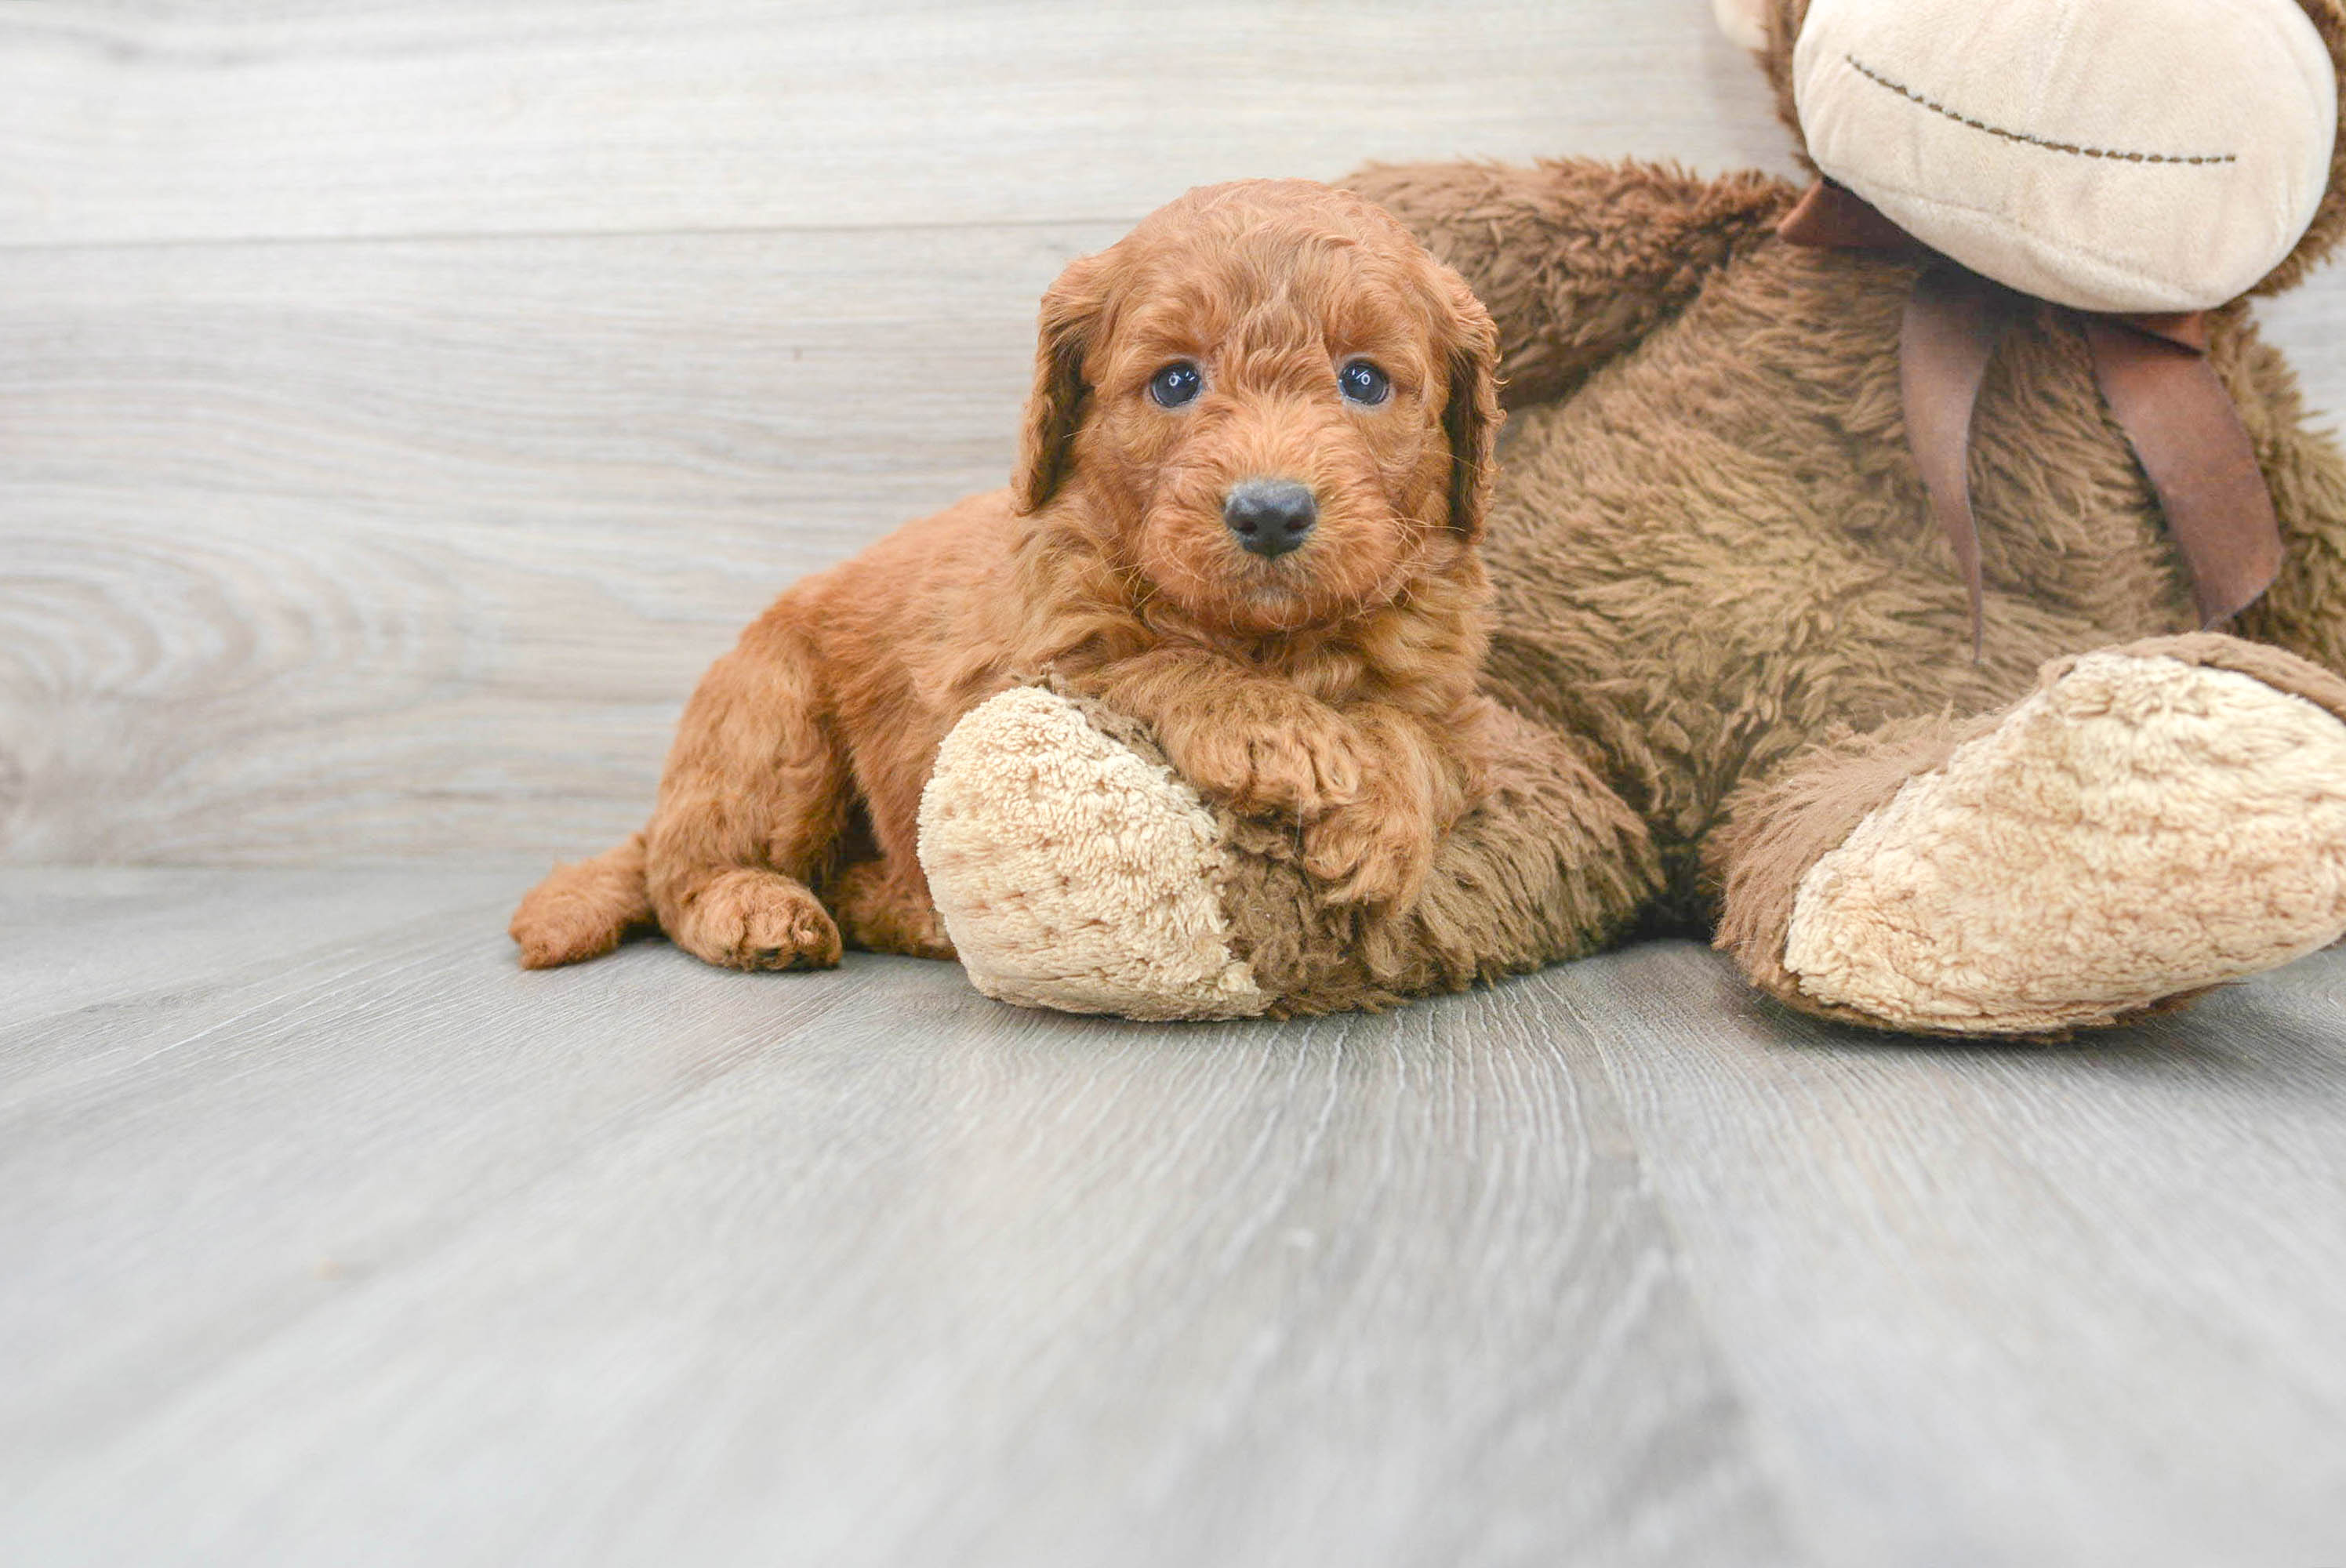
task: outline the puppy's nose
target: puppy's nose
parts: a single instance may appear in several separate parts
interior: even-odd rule
[[[1317,505],[1310,487],[1292,481],[1250,480],[1235,486],[1225,498],[1224,521],[1245,549],[1270,559],[1300,546],[1316,524]]]

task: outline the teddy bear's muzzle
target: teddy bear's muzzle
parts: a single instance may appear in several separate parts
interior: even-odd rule
[[[1814,163],[1933,249],[2016,290],[2091,312],[2181,311],[2210,308],[2244,295],[2287,258],[2311,224],[2328,182],[2338,115],[2337,78],[2327,46],[2297,0],[2242,0],[2222,6],[2179,0],[1812,0],[1792,54],[1795,97]]]

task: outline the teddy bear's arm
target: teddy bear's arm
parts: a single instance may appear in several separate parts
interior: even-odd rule
[[[1020,1004],[1143,1018],[1219,1018],[1385,1007],[1409,997],[1450,991],[1599,949],[1629,927],[1660,886],[1661,868],[1646,826],[1557,734],[1496,706],[1480,714],[1485,752],[1476,801],[1435,846],[1417,899],[1382,911],[1334,900],[1301,862],[1291,825],[1239,818],[1205,803],[1133,717],[1056,690],[1024,686],[992,698],[961,720],[943,744],[921,806],[921,861],[955,950],[980,991]]]
[[[1790,185],[1753,170],[1705,180],[1667,165],[1560,158],[1525,168],[1479,162],[1367,167],[1344,181],[1351,188],[1387,209],[1466,280],[1500,329],[1504,402],[1512,407],[1554,398],[1689,302],[1708,275],[1740,250],[1767,239],[1797,195]]]
[[[2242,613],[2236,626],[2240,636],[2281,647],[2335,673],[2346,676],[2346,459],[2329,433],[2304,427],[2302,402],[2292,372],[2278,351],[2249,339],[2234,385],[2236,399],[2256,444],[2286,542],[2281,575],[2262,599]]]

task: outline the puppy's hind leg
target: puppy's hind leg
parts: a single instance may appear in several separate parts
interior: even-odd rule
[[[862,950],[952,961],[956,954],[940,917],[924,887],[915,887],[882,860],[870,860],[846,868],[827,891],[849,944]]]
[[[645,836],[639,832],[615,848],[587,860],[558,866],[523,899],[509,924],[509,933],[520,948],[522,967],[537,970],[580,962],[611,952],[630,930],[652,924],[655,916],[645,884]]]
[[[707,673],[684,713],[648,836],[647,887],[660,925],[676,944],[710,963],[743,969],[826,968],[837,963],[842,951],[841,933],[807,883],[821,873],[843,827],[851,789],[845,760],[824,718],[817,659],[798,619],[804,610],[786,595]]]

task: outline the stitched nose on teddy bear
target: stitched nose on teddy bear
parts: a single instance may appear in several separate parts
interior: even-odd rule
[[[1317,524],[1316,500],[1309,487],[1294,481],[1249,480],[1234,487],[1226,497],[1223,514],[1226,524],[1246,550],[1272,559],[1300,547]]]

